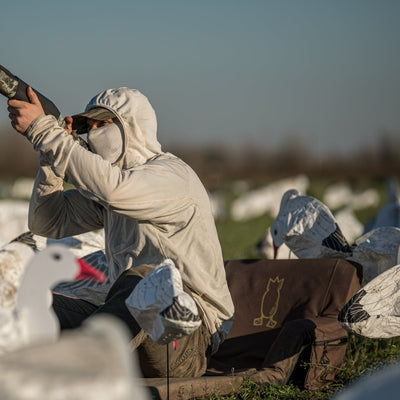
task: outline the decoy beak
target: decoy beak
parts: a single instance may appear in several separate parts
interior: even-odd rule
[[[91,280],[100,283],[102,283],[106,281],[106,277],[103,273],[92,266],[86,261],[82,258],[79,258],[78,261],[79,266],[79,270],[77,274],[74,279],[75,280]]]
[[[273,245],[274,259],[275,259],[277,258],[279,246],[277,246],[273,241]]]

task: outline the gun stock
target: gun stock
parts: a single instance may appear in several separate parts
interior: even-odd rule
[[[0,93],[9,99],[15,99],[27,102],[29,102],[26,92],[26,90],[29,85],[2,66],[0,64]],[[64,128],[66,127],[64,119],[60,112],[53,102],[39,92],[35,89],[33,89],[37,96],[41,104],[46,115],[52,115],[56,118],[59,125]],[[88,144],[75,132],[72,133],[73,138],[79,142],[85,149],[89,150]]]

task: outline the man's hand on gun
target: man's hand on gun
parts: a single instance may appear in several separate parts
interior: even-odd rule
[[[9,117],[11,121],[11,124],[15,130],[22,134],[24,134],[33,121],[38,117],[45,114],[42,106],[36,94],[31,87],[27,87],[27,95],[30,103],[23,101],[12,99],[8,100],[8,107]]]
[[[30,103],[24,101],[13,99],[8,100],[8,105],[9,117],[11,121],[11,124],[19,133],[24,134],[33,121],[38,117],[45,114],[41,103],[38,97],[32,88],[29,85],[27,88],[27,95]],[[72,123],[73,119],[70,117],[66,117],[65,120],[66,125],[65,129],[68,133],[72,133]]]

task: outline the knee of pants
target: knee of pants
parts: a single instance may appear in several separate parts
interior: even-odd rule
[[[165,377],[169,375],[171,377],[197,377],[201,376],[206,372],[208,359],[208,349],[210,345],[210,333],[203,325],[190,335],[180,339],[176,342],[172,342],[167,345],[159,345],[153,341],[148,336],[138,348],[138,353],[142,372],[145,377]]]

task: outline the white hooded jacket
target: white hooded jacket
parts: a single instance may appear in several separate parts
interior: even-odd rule
[[[123,87],[102,92],[91,100],[86,110],[99,106],[109,109],[118,117],[124,132],[124,145],[120,156],[114,164],[84,149],[59,125],[53,116],[39,116],[31,125],[25,134],[41,154],[41,166],[37,175],[30,203],[29,229],[36,234],[53,238],[61,238],[103,228],[105,232],[105,245],[111,283],[126,269],[144,264],[156,265],[167,258],[172,259],[180,271],[185,288],[194,298],[204,322],[211,333],[213,352],[229,332],[233,319],[234,308],[226,280],[222,254],[208,196],[204,187],[193,170],[180,159],[169,153],[163,153],[156,136],[157,124],[155,113],[147,98],[138,91]],[[63,191],[63,180],[74,185],[76,190]]]

